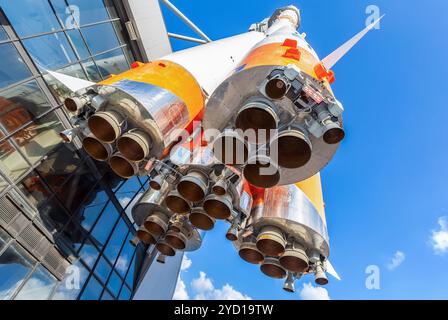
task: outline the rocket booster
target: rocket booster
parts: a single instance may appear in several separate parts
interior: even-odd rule
[[[233,243],[241,259],[260,266],[260,271],[272,278],[285,278],[284,290],[294,291],[294,282],[303,275],[314,274],[316,284],[324,285],[328,282],[326,272],[339,279],[328,259],[330,251],[320,176],[319,172],[332,158],[345,134],[342,121],[343,108],[330,87],[335,78],[330,68],[379,21],[373,23],[322,61],[298,30],[300,23],[300,12],[295,6],[277,9],[270,18],[252,26],[249,32],[177,52],[148,63],[133,62],[131,70],[111,77],[97,84],[48,71],[74,92],[64,103],[72,118],[73,129],[61,132],[61,137],[68,143],[78,135],[85,151],[95,160],[108,162],[113,172],[124,178],[140,175],[150,175],[149,187],[132,209],[133,219],[139,227],[136,240],[155,247],[160,254],[159,262],[179,251],[192,251],[200,248],[204,231],[212,230],[219,219],[230,224],[225,237]],[[202,122],[202,127],[194,126],[195,121]]]

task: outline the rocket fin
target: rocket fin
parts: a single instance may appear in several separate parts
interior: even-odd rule
[[[65,86],[73,92],[75,92],[79,90],[90,86],[95,85],[95,83],[82,79],[70,76],[60,73],[47,70],[46,69],[47,72]]]
[[[352,47],[360,41],[371,29],[375,27],[380,20],[385,16],[383,15],[378,19],[373,22],[368,26],[349,40],[322,60],[322,62],[326,69],[329,70],[344,56],[350,51]]]
[[[338,280],[342,280],[341,279],[337,272],[334,268],[329,260],[328,259],[325,261],[326,265],[326,272],[331,275]]]

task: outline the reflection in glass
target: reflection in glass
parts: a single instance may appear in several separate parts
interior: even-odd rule
[[[41,118],[33,120],[33,123],[13,135],[13,138],[19,147],[20,151],[26,156],[29,161],[33,164],[37,163],[40,159],[58,145],[61,141],[59,134],[64,128],[54,113],[51,113]]]
[[[88,270],[85,268],[79,260],[78,260],[66,270],[65,278],[59,285],[54,294],[53,299],[56,300],[73,300],[77,298],[81,289],[89,274]]]
[[[102,298],[101,296],[101,300],[115,300],[115,298],[107,291],[109,290],[105,290],[103,293]]]
[[[39,265],[21,289],[14,299],[17,300],[45,300],[49,298],[57,282],[56,278],[51,275],[43,266]]]
[[[0,25],[0,41],[3,41],[8,39],[8,36],[2,25]]]
[[[74,62],[77,60],[73,51],[64,33],[60,32],[58,33],[51,34],[29,39],[23,41],[25,47],[39,69],[43,70],[47,69],[54,70]]]
[[[83,164],[78,169],[69,179],[69,180],[62,185],[55,184],[51,186],[55,192],[60,200],[65,206],[68,210],[72,212],[76,212],[83,203],[87,204],[90,203],[95,196],[95,194],[90,192],[96,183],[96,179],[87,165]]]
[[[102,189],[99,184],[94,192],[96,195],[95,199],[91,203],[87,205],[83,208],[82,219],[81,224],[86,231],[90,231],[103,209],[110,200],[108,196],[105,191],[97,192]]]
[[[20,177],[23,173],[29,169],[29,165],[21,155],[17,151],[14,147],[9,141],[10,140],[6,140],[0,143],[0,168],[3,173],[9,177],[13,181]],[[0,136],[1,139],[1,133]]]
[[[135,254],[130,264],[129,263],[129,268],[128,272],[126,276],[126,284],[131,288],[133,288],[134,278],[135,269],[135,265],[137,260],[137,254]]]
[[[115,228],[109,241],[105,249],[104,253],[113,264],[117,258],[129,229],[127,225],[122,218],[119,222]],[[119,264],[126,264],[126,261],[120,261]]]
[[[81,300],[98,300],[103,289],[103,288],[99,282],[92,276],[89,280],[88,284],[87,285],[84,290],[83,294],[81,296]]]
[[[37,83],[35,80],[9,89],[0,93],[0,121],[6,130],[11,133],[30,122],[34,118],[42,114],[50,109],[50,105]]]
[[[22,80],[27,78],[31,76],[31,72],[29,70],[26,66],[19,54],[15,48],[11,43],[0,44],[1,59],[0,60],[0,89]]]
[[[123,208],[126,208],[136,194],[138,192],[139,192],[142,187],[139,180],[136,176],[134,176],[126,181],[119,189],[117,193],[116,191],[116,196]]]
[[[127,271],[130,265],[130,263],[134,254],[135,248],[135,247],[130,244],[130,240],[132,240],[134,236],[132,233],[129,233],[125,241],[123,248],[117,261],[114,269],[123,277],[125,277]]]
[[[92,237],[98,241],[102,244],[106,243],[107,238],[110,234],[119,216],[117,211],[112,202],[109,202],[101,216],[97,222],[92,232]]]
[[[47,1],[23,0],[16,0],[12,1],[8,0],[0,0],[0,4],[18,35],[22,37],[62,29],[56,18],[50,6]]]
[[[86,264],[88,266],[91,268],[92,268],[97,258],[99,253],[97,249],[93,246],[85,243],[80,252],[80,255],[82,259]]]
[[[121,291],[119,296],[119,300],[130,300],[131,296],[131,291],[125,286],[124,285]]]
[[[98,71],[97,67],[92,59],[89,59],[89,60],[82,62],[82,64],[86,71],[88,75],[89,80],[93,81],[94,82],[98,82],[102,80],[101,76],[98,72]]]
[[[115,271],[111,275],[109,280],[107,286],[110,290],[115,296],[118,296],[119,291],[122,285],[123,281],[118,275]]]
[[[69,5],[73,5],[79,8],[80,24],[81,26],[87,24],[108,20],[109,18],[108,14],[104,5],[103,0],[68,0]]]
[[[74,30],[67,31],[68,36],[72,42],[74,49],[78,54],[78,55],[82,61],[90,56],[90,54],[86,46],[84,41],[81,36],[80,32],[76,29],[72,29]]]
[[[117,49],[112,51],[95,57],[95,60],[102,76],[106,78],[111,74],[119,74],[129,69],[129,66],[123,53],[122,49]]]
[[[92,54],[96,54],[118,47],[120,44],[115,33],[113,28],[112,23],[107,22],[102,24],[86,27],[81,29],[88,46]]]
[[[0,300],[5,300],[10,299],[18,287],[20,286],[27,275],[32,269],[35,262],[18,244],[13,243],[0,255]]]
[[[104,283],[106,283],[108,277],[112,269],[112,266],[105,260],[103,256],[99,259],[95,269],[95,273],[100,280]]]

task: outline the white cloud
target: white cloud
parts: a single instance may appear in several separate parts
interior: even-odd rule
[[[187,291],[186,286],[184,282],[179,275],[177,283],[173,297],[173,300],[188,300],[190,299]]]
[[[200,271],[199,277],[194,279],[191,284],[192,291],[195,295],[194,299],[197,300],[250,300],[252,298],[236,290],[229,284],[225,284],[221,289],[215,288],[211,279],[207,277],[206,272]]]
[[[440,255],[448,252],[448,219],[445,215],[444,217],[440,217],[438,218],[438,222],[440,229],[438,230],[433,230],[431,236],[431,244],[435,253]]]
[[[401,251],[396,251],[394,255],[391,259],[389,263],[388,262],[387,267],[389,270],[393,270],[395,269],[403,263],[405,259],[405,254]]]
[[[188,254],[184,254],[181,266],[181,271],[185,271],[190,268],[192,264],[192,260],[186,255]]]
[[[126,271],[129,267],[129,261],[127,256],[120,256],[117,261],[115,267],[115,268],[119,270],[119,271],[126,272]]]
[[[299,295],[302,300],[330,300],[330,298],[327,289],[326,289],[322,287],[316,287],[314,286],[310,283],[304,283]]]

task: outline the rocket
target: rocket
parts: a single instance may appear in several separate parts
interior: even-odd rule
[[[271,17],[251,26],[248,32],[173,53],[148,63],[134,62],[129,70],[98,83],[93,83],[54,72],[48,71],[73,92],[63,103],[71,117],[72,129],[60,133],[64,141],[70,142],[78,136],[86,153],[98,161],[106,161],[117,175],[125,179],[138,175],[149,175],[149,188],[132,208],[132,216],[139,227],[136,240],[154,247],[160,253],[159,262],[179,251],[191,251],[200,249],[204,232],[211,231],[219,219],[229,224],[225,237],[231,242],[242,259],[258,266],[261,272],[272,278],[285,279],[284,290],[294,292],[294,282],[305,275],[313,274],[318,285],[328,284],[326,273],[339,277],[329,261],[330,248],[321,182],[319,173],[332,158],[345,135],[342,118],[343,106],[332,91],[331,84],[336,80],[332,68],[379,20],[374,22],[327,57],[321,60],[302,34],[297,31],[301,20],[299,8],[289,6],[275,10]]]

